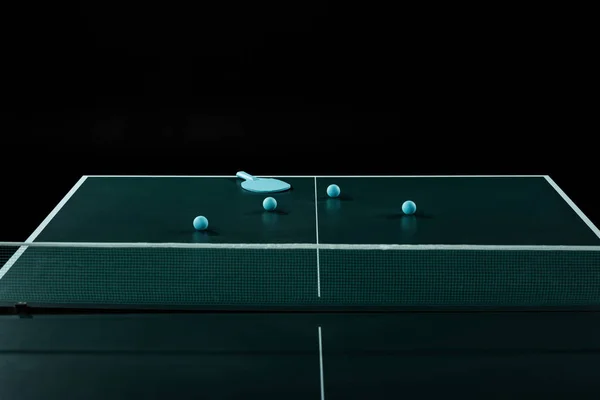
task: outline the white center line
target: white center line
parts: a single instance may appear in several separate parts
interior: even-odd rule
[[[319,230],[318,209],[318,202],[317,197],[318,199],[317,182],[317,178],[315,175],[314,179],[315,201],[315,210],[316,232],[316,244],[319,245]],[[319,250],[317,247],[316,251],[317,271],[317,287],[318,297],[321,297],[320,271],[320,259]]]
[[[318,328],[319,350],[320,372],[320,382],[321,396],[321,400],[325,400],[324,385],[324,378],[323,361],[322,340],[322,331],[320,325]]]

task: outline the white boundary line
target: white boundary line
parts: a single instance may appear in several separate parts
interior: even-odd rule
[[[319,355],[320,379],[321,400],[325,400],[324,385],[324,378],[323,357],[322,335],[322,330],[320,325],[318,328]]]
[[[26,240],[26,244],[33,242],[36,238],[57,214],[68,201],[81,186],[87,178],[86,176],[82,176],[71,189],[55,207],[42,222]],[[13,255],[0,269],[0,278],[1,280],[29,246],[25,245],[19,248]]]
[[[259,177],[272,178],[357,178],[542,178],[546,175],[315,175],[255,175]],[[236,178],[236,175],[86,175],[90,178]]]
[[[317,183],[317,179],[318,178],[314,177],[315,204],[315,210],[316,232],[316,244],[319,245],[319,230],[318,207],[318,196]],[[317,272],[317,287],[318,297],[321,297],[320,271],[320,258],[319,249],[318,246],[316,250]]]
[[[593,223],[566,194],[552,179],[550,176],[545,176],[546,181],[554,188],[563,199],[574,211],[583,221],[594,233],[600,239],[600,231]]]
[[[325,250],[376,250],[387,251],[402,250],[413,251],[436,250],[471,251],[600,251],[600,246],[591,245],[587,246],[575,245],[472,245],[464,244],[460,245],[436,244],[348,244],[282,243],[173,243],[113,242],[0,242],[0,247],[19,247],[74,248],[105,248],[109,249],[120,248],[156,248],[203,249],[274,250],[312,250],[316,249]]]

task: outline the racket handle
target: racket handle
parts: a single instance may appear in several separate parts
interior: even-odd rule
[[[255,180],[255,177],[243,171],[240,171],[236,173],[236,176],[242,179],[247,180]]]

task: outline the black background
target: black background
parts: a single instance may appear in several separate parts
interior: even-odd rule
[[[373,2],[357,4],[331,1],[277,2],[127,2],[101,1],[46,3],[14,2],[3,10],[3,82],[2,133],[3,209],[9,215],[0,231],[0,240],[24,240],[82,174],[231,174],[240,169],[259,174],[550,174],[593,221],[599,222],[594,136],[589,120],[592,110],[590,76],[592,55],[587,45],[586,10],[501,6],[469,7]]]

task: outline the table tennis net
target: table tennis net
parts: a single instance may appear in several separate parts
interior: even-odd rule
[[[600,307],[600,247],[549,246],[473,246],[397,245],[233,244],[71,243],[26,243],[0,242],[0,304],[13,304],[18,302],[54,306],[142,307],[217,309],[328,309],[398,308],[527,307]]]

